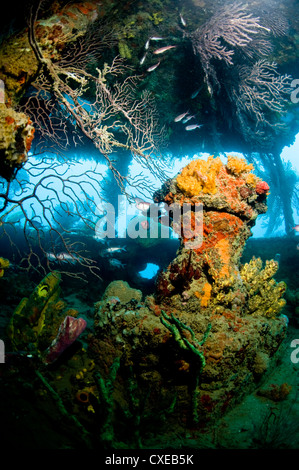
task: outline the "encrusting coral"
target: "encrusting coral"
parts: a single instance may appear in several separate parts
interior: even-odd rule
[[[37,60],[29,42],[29,36],[27,28],[23,30],[13,35],[1,46],[0,57],[0,79],[4,85],[4,95],[0,105],[0,175],[9,181],[13,178],[16,171],[26,162],[34,135],[34,126],[27,115],[14,109],[30,84],[35,78],[39,68]],[[68,4],[62,9],[47,18],[36,21],[35,28],[35,34],[44,56],[52,60],[59,61],[63,52],[67,46],[85,35],[89,26],[99,17],[99,6],[98,1],[92,1]]]
[[[281,309],[285,306],[286,302],[282,297],[287,287],[283,281],[277,283],[272,278],[278,270],[278,262],[273,260],[267,261],[263,270],[262,267],[262,260],[259,258],[254,258],[248,263],[247,263],[241,268],[240,273],[241,278],[247,291],[248,299],[247,303],[248,313],[255,315],[269,316],[274,318],[280,313]]]
[[[155,201],[183,207],[187,202],[192,207],[203,205],[202,223],[195,225],[194,211],[190,209],[189,214],[193,231],[193,239],[185,237],[185,221],[183,217],[173,228],[182,235],[181,246],[177,257],[170,265],[166,271],[160,274],[157,286],[157,299],[169,298],[175,307],[184,292],[191,299],[195,297],[200,301],[201,307],[215,308],[218,313],[229,307],[236,309],[242,314],[253,313],[277,316],[285,303],[281,298],[285,289],[283,285],[276,286],[272,278],[276,271],[276,262],[269,261],[261,274],[256,273],[262,269],[258,262],[255,266],[255,279],[250,280],[256,284],[254,288],[241,277],[246,275],[247,269],[253,269],[253,264],[240,270],[240,259],[247,239],[251,234],[250,229],[254,224],[259,213],[263,213],[267,210],[266,201],[269,186],[252,173],[253,165],[247,164],[244,159],[229,155],[225,165],[220,158],[211,156],[206,160],[195,160],[185,167],[177,177],[166,183],[162,189],[156,193]],[[260,294],[254,299],[250,298],[252,289]],[[266,298],[270,291],[272,295],[270,300]],[[193,240],[199,240],[195,245]]]
[[[0,104],[0,171],[3,177],[5,177],[8,181],[12,177],[16,168],[19,168],[27,161],[28,155],[34,135],[35,130],[28,116],[21,112],[17,112],[10,108],[7,108],[4,104]]]
[[[207,161],[203,160],[195,160],[185,167],[177,177],[177,184],[179,189],[188,196],[194,196],[198,194],[202,191],[204,193],[215,194],[217,191],[216,182],[216,178],[223,164],[218,156],[215,160],[211,155]]]

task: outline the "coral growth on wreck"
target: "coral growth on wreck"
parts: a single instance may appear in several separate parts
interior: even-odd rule
[[[246,241],[251,234],[250,229],[254,224],[258,214],[266,212],[266,191],[260,192],[261,185],[268,185],[252,173],[253,167],[240,158],[229,156],[226,165],[222,163],[219,157],[215,158],[211,156],[206,160],[194,160],[175,178],[165,184],[164,188],[156,193],[155,201],[170,204],[177,204],[181,207],[187,203],[194,207],[201,204],[203,206],[202,223],[197,226],[198,233],[192,235],[201,242],[193,246],[184,235],[184,220],[182,216],[180,229],[182,236],[182,242],[178,255],[165,272],[161,273],[157,286],[157,299],[169,298],[174,306],[182,300],[182,294],[187,292],[190,298],[196,297],[204,308],[210,307],[221,313],[228,307],[245,314],[253,311],[252,307],[248,307],[248,297],[251,292],[243,281],[240,269],[240,260]],[[277,303],[285,290],[281,286],[274,291],[278,294],[272,298],[276,314],[283,306],[283,301]],[[260,280],[255,292],[266,289],[265,283],[272,284],[271,277],[276,273],[274,269],[266,280],[262,275],[256,278]],[[191,223],[194,216],[191,209],[190,214]],[[258,263],[257,271],[263,269]],[[275,262],[271,262],[271,267],[276,266]],[[241,271],[245,274],[246,268]]]
[[[260,379],[272,370],[279,355],[279,349],[286,335],[287,319],[283,313],[285,284],[276,282],[273,278],[278,268],[277,262],[270,260],[264,264],[257,257],[242,266],[240,259],[247,239],[258,215],[266,211],[267,193],[255,190],[262,181],[252,173],[252,166],[232,156],[226,165],[211,156],[206,163],[196,162],[164,185],[155,195],[155,200],[170,205],[175,202],[181,207],[187,201],[190,219],[194,221],[194,205],[198,203],[202,208],[202,224],[193,224],[193,236],[201,240],[200,247],[181,236],[181,244],[175,258],[158,278],[156,292],[144,298],[141,291],[133,288],[123,281],[113,281],[106,289],[102,297],[95,305],[93,331],[84,338],[88,345],[68,357],[60,355],[78,336],[86,326],[85,321],[77,317],[77,312],[66,310],[66,303],[60,300],[59,273],[49,274],[36,288],[30,297],[22,301],[13,314],[8,330],[9,337],[14,350],[34,350],[42,362],[42,367],[47,368],[55,363],[50,375],[37,371],[37,376],[58,403],[64,415],[70,417],[86,443],[91,446],[98,441],[106,447],[142,447],[152,426],[167,434],[172,429],[174,434],[199,429],[215,421],[258,386]],[[67,397],[67,412],[60,397]],[[46,381],[52,378],[55,383],[55,389]],[[186,215],[182,212],[180,221],[182,226]],[[70,367],[63,367],[68,360]]]
[[[198,237],[201,243],[192,245],[183,232],[185,215],[182,210],[180,223],[176,220],[176,231],[181,228],[181,245],[174,260],[158,277],[155,295],[147,297],[144,301],[136,300],[135,306],[128,298],[121,300],[117,296],[117,291],[113,291],[114,297],[104,295],[102,301],[96,304],[95,324],[96,334],[91,347],[99,353],[105,348],[105,368],[112,367],[114,357],[121,357],[120,376],[124,373],[123,364],[131,364],[135,372],[139,390],[167,391],[176,390],[178,414],[198,424],[216,419],[253,389],[264,374],[270,371],[275,363],[276,353],[286,334],[287,318],[280,313],[285,303],[282,297],[286,287],[284,283],[277,283],[273,278],[278,268],[277,262],[270,260],[263,266],[260,259],[254,259],[242,266],[240,262],[243,249],[258,215],[267,211],[266,201],[268,189],[262,192],[258,189],[261,184],[266,188],[267,184],[253,174],[253,166],[236,157],[229,157],[226,165],[218,158],[211,157],[206,161],[193,161],[176,177],[168,181],[155,195],[155,202],[163,202],[170,206],[177,204],[182,208],[184,203],[189,203],[189,212],[194,238]],[[202,205],[202,223],[196,226],[194,222],[194,208],[196,204]],[[154,413],[160,411],[160,403],[153,401],[149,404]]]

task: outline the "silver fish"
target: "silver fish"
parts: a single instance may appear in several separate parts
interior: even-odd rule
[[[185,28],[187,24],[186,23],[186,22],[183,17],[181,13],[180,15],[180,19],[181,23]]]
[[[113,258],[109,260],[109,264],[114,267],[117,268],[125,268],[125,264],[124,264],[120,261],[116,259]]]
[[[148,39],[145,45],[145,50],[148,50],[150,43],[150,39]]]
[[[123,251],[126,252],[126,247],[121,247],[115,246],[117,247],[110,247],[105,250],[105,253],[109,254],[114,253],[119,253]]]
[[[181,114],[177,116],[174,120],[174,122],[178,122],[180,121],[184,118],[189,114],[189,111],[186,112]]]
[[[156,41],[164,40],[164,38],[163,37],[153,36],[149,38],[151,39],[149,40]]]
[[[200,128],[203,126],[198,124],[192,124],[194,125],[189,125],[185,127],[185,130],[190,131],[197,129],[195,128]]]
[[[164,53],[165,52],[169,50],[178,47],[173,45],[172,46],[168,46],[162,47],[152,52],[157,55],[158,54]]]
[[[192,99],[196,98],[198,94],[202,88],[202,86],[199,87],[199,88],[192,93],[191,98]]]
[[[147,51],[143,56],[140,61],[140,64],[141,66],[144,62],[146,58],[147,54]]]
[[[182,121],[182,123],[186,124],[184,123],[186,123],[190,120],[196,117],[193,115],[189,115],[189,116],[187,115]]]
[[[57,262],[61,262],[70,263],[74,264],[81,261],[83,259],[78,256],[63,252],[57,254],[51,253],[46,253],[47,258],[51,261]]]
[[[151,72],[155,70],[160,64],[160,60],[159,62],[151,66],[147,69],[147,72]]]

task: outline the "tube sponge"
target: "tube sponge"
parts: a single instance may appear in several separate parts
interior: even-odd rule
[[[3,277],[4,273],[4,270],[8,268],[10,264],[9,260],[8,260],[4,258],[0,258],[0,278]]]

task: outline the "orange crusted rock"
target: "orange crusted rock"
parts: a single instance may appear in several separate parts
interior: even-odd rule
[[[253,166],[241,158],[229,155],[226,166],[219,157],[209,156],[207,160],[199,159],[191,161],[173,180],[169,180],[154,196],[156,202],[163,202],[169,205],[176,203],[182,207],[186,202],[190,207],[181,213],[180,219],[173,220],[173,228],[181,236],[181,248],[177,257],[170,265],[167,270],[159,275],[158,282],[158,296],[169,299],[174,298],[179,294],[187,303],[192,302],[197,298],[201,307],[212,308],[212,304],[221,305],[228,305],[238,311],[243,308],[244,303],[234,292],[243,291],[239,268],[240,260],[246,241],[251,234],[251,228],[259,214],[267,211],[266,201],[268,185],[252,173]],[[195,208],[198,204],[202,206],[202,218],[201,223],[195,223]],[[186,228],[185,220],[189,217],[189,223]],[[192,294],[188,293],[189,288]]]

